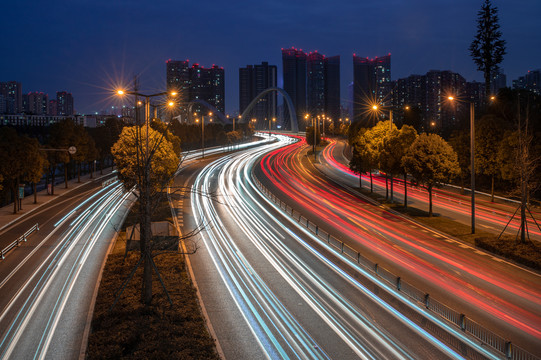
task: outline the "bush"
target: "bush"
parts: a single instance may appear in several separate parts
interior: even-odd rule
[[[124,263],[123,258],[123,251],[115,251],[108,258],[103,274],[96,303],[86,359],[219,359],[215,349],[214,341],[208,333],[197,301],[196,292],[185,270],[183,255],[175,253],[169,253],[155,257],[155,261],[173,302],[171,307],[156,275],[153,273],[153,301],[151,306],[145,307],[140,301],[140,294],[142,266],[140,266],[115,307],[109,313],[109,308],[114,301],[116,292],[139,259],[139,252],[131,252]]]
[[[541,270],[541,249],[532,242],[520,243],[512,239],[500,238],[500,239],[489,237],[481,237],[475,239],[475,245],[479,247],[517,262],[537,270]]]

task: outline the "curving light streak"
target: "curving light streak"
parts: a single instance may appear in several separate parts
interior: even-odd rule
[[[373,322],[347,301],[333,287],[315,274],[311,265],[306,263],[283,244],[283,230],[294,238],[299,238],[276,218],[259,206],[250,193],[254,191],[254,184],[249,181],[250,177],[248,173],[257,157],[274,147],[270,146],[263,149],[219,160],[211,164],[199,176],[193,186],[205,192],[209,189],[211,177],[218,172],[218,188],[226,204],[228,213],[243,233],[245,238],[258,249],[260,253],[295,291],[321,318],[361,359],[377,359],[389,356],[398,359],[411,359],[414,358],[403,349],[384,331],[374,326]],[[305,352],[313,348],[310,338],[296,322],[259,277],[235,244],[212,201],[193,192],[192,203],[198,218],[210,221],[212,230],[206,232],[203,238],[213,260],[237,305],[252,330],[269,356],[283,357],[285,349],[273,334],[272,329],[294,329],[293,334],[279,331],[288,347],[287,350],[302,358],[308,356]],[[412,323],[407,321],[408,326],[453,358],[461,357]],[[403,316],[399,316],[401,322],[406,320]],[[247,198],[252,197],[250,201],[242,201]],[[312,359],[314,354],[308,355]]]
[[[503,229],[517,209],[516,205],[512,206],[507,204],[496,204],[478,197],[475,205],[477,219],[484,220],[502,229]],[[444,209],[449,210],[468,218],[471,214],[471,198],[467,196],[443,189],[433,189],[433,205]],[[337,142],[332,140],[328,146],[322,151],[322,157],[327,164],[339,171],[344,175],[358,180],[359,175],[350,170],[349,167],[335,158],[334,153],[337,146]],[[421,188],[413,187],[408,181],[408,197],[422,203],[428,204],[428,196],[426,191]],[[536,237],[541,237],[541,232],[531,217],[526,218],[529,235]],[[506,232],[515,235],[520,226],[520,218],[516,216],[509,224]],[[374,185],[385,190],[385,178],[381,176],[373,174],[372,176]],[[394,187],[394,192],[402,196],[404,193],[404,185],[403,180],[395,180]],[[541,224],[541,213],[534,211],[532,213],[537,219],[538,224]],[[366,182],[370,181],[370,176],[363,174],[362,179]]]
[[[8,358],[17,348],[17,344],[22,337],[31,335],[25,335],[27,331],[34,331],[36,326],[41,327],[41,338],[36,339],[33,359],[43,359],[46,355],[53,336],[71,293],[96,242],[114,214],[125,201],[129,194],[123,192],[119,184],[108,186],[99,197],[92,203],[71,223],[45,261],[33,273],[10,302],[0,318],[0,321],[15,304],[29,286],[34,286],[16,313],[12,322],[0,343],[0,356]],[[48,321],[44,324],[33,325],[33,329],[27,329],[29,325],[36,321],[32,315],[39,313],[43,315],[43,311],[47,313]],[[57,297],[51,309],[46,301],[50,301],[53,292]],[[64,222],[70,217],[63,217]]]
[[[541,338],[541,331],[538,326],[541,321],[538,311],[529,311],[522,306],[529,302],[528,309],[538,309],[541,303],[539,282],[531,284],[478,264],[471,257],[472,248],[460,249],[454,244],[450,245],[441,241],[436,241],[433,235],[425,232],[420,228],[416,229],[395,215],[382,211],[324,180],[314,176],[302,165],[299,157],[303,143],[275,151],[263,157],[260,165],[266,177],[288,197],[292,199],[308,213],[314,214],[339,232],[386,257],[392,262],[419,274],[426,280],[443,289],[462,298],[489,313],[536,337]],[[501,290],[511,293],[513,298],[500,296]],[[522,299],[521,306],[515,302],[516,297]],[[494,286],[499,288],[498,292],[491,291]]]

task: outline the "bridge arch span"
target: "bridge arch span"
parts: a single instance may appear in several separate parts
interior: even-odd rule
[[[259,100],[269,93],[272,92],[276,92],[280,93],[283,97],[288,108],[289,115],[291,127],[291,131],[298,132],[298,124],[295,109],[292,101],[290,97],[286,91],[280,88],[276,87],[271,87],[273,88],[268,88],[264,90],[255,97],[249,104],[241,115],[241,121],[246,122],[246,117]]]

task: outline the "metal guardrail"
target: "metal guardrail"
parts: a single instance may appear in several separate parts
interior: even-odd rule
[[[487,346],[501,354],[503,358],[513,360],[541,360],[538,356],[532,354],[482,326],[462,313],[451,308],[433,298],[428,294],[418,289],[414,286],[404,281],[398,276],[368,259],[339,239],[321,229],[318,225],[312,222],[290,206],[279,199],[266,188],[254,175],[253,177],[258,187],[267,197],[285,211],[290,217],[313,233],[317,237],[331,246],[335,251],[348,257],[364,268],[391,285],[394,290],[409,297],[417,306],[425,308],[476,339],[482,344]],[[468,356],[477,357],[468,351]],[[457,345],[459,349],[464,347]]]
[[[32,234],[35,231],[39,231],[39,226],[37,222],[34,226],[33,226],[26,232],[10,244],[0,252],[0,257],[2,260],[5,259],[5,254],[6,254],[11,250],[16,247],[21,243],[26,241],[28,236]]]

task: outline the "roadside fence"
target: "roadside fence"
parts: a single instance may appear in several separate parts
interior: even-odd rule
[[[394,290],[409,297],[417,306],[425,308],[448,322],[458,329],[478,340],[480,344],[485,345],[499,353],[504,359],[519,360],[541,360],[538,356],[532,354],[502,337],[485,328],[464,314],[449,307],[405,281],[399,276],[373,262],[339,239],[322,229],[299,212],[278,198],[272,193],[253,175],[252,177],[260,190],[273,202],[293,219],[314,234],[318,239],[329,244],[334,251],[344,255],[389,284]],[[465,352],[465,346],[457,343],[454,347],[461,352]],[[472,351],[467,351],[468,355],[478,359]]]

